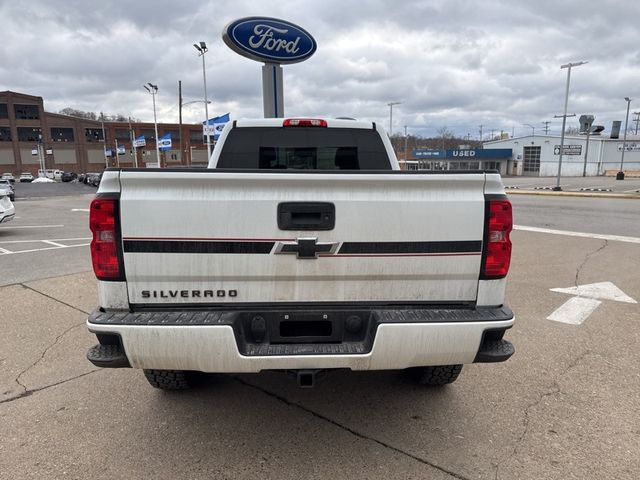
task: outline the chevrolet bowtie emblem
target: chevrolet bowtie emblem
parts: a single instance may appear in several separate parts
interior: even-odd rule
[[[297,258],[302,259],[316,259],[319,254],[329,254],[334,253],[337,248],[338,244],[337,242],[318,242],[316,238],[299,238],[294,242],[278,242],[274,253],[279,254],[296,254]]]

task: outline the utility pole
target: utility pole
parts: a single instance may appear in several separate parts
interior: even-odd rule
[[[155,96],[158,90],[158,86],[150,83],[146,83],[148,84],[143,86],[152,96],[153,102],[154,124],[155,138],[156,152],[158,164],[158,168],[162,168],[159,146],[158,130],[157,125],[156,107]]]
[[[208,50],[205,42],[201,41],[200,40],[199,45],[195,44],[193,46],[198,50],[199,54],[198,54],[202,59],[202,65],[203,77],[204,89],[205,117],[205,124],[206,128],[205,130],[207,133],[206,138],[208,157],[208,162],[211,157],[211,144],[209,132],[208,128],[209,124],[208,111],[208,102],[206,74],[205,59],[205,54]]]
[[[109,167],[106,151],[106,140],[104,124],[104,116],[102,111],[100,115],[101,121],[102,132],[103,138],[103,148],[105,164],[105,168]]]
[[[543,121],[545,122],[540,122],[545,125],[544,129],[545,133],[545,135],[548,135],[549,125],[552,122],[548,121]]]
[[[182,158],[183,154],[182,135],[182,88],[181,79],[178,82],[178,89],[179,111],[179,144],[180,160],[183,164],[183,160]]]
[[[134,158],[134,168],[138,168],[137,150],[135,133],[132,127],[131,118],[130,116],[129,118],[129,127],[130,135],[132,146]]]
[[[634,114],[636,116],[634,120],[633,120],[636,124],[635,131],[635,135],[639,134],[638,133],[638,126],[640,122],[640,112],[633,112],[633,116]]]
[[[408,140],[407,129],[407,125],[405,125],[404,128],[405,143],[404,144],[404,151],[405,161],[409,160],[408,159],[408,152],[407,154],[408,146]]]
[[[595,117],[591,117],[591,121],[590,122],[588,121],[587,129],[586,142],[585,154],[584,157],[583,172],[582,177],[586,177],[587,162],[588,160],[589,142],[590,136],[593,120],[594,122]],[[600,172],[596,172],[597,175]]]
[[[624,159],[626,147],[626,142],[628,126],[628,122],[630,106],[631,98],[629,97],[625,97],[625,101],[627,102],[626,118],[625,123],[625,127],[623,140],[623,144],[621,156],[621,160],[620,171],[617,173],[616,180],[624,180],[625,176],[623,167],[624,163]]]
[[[392,118],[393,106],[401,104],[403,102],[391,102],[386,105],[390,107],[390,115],[389,134],[390,139],[392,135]]]
[[[493,141],[495,129],[491,129],[491,134],[490,141]]]
[[[483,140],[483,124],[480,124],[479,127],[480,142],[484,141]]]
[[[581,61],[579,62],[563,64],[560,68],[563,69],[567,68],[567,76],[564,107],[564,112],[562,116],[562,123],[561,138],[559,156],[557,179],[557,183],[553,190],[556,191],[561,191],[562,189],[560,185],[562,161],[563,156],[565,132],[567,113],[568,102],[570,81],[571,69],[573,67],[582,65],[589,62]],[[570,116],[576,116],[574,114]]]

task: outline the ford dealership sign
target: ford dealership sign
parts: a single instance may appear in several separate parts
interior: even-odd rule
[[[226,26],[223,32],[223,40],[236,53],[257,61],[269,63],[282,64],[301,62],[312,56],[317,47],[315,40],[307,31],[296,25],[286,21],[267,17],[247,17],[235,21]]]

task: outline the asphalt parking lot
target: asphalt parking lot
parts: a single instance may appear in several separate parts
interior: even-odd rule
[[[512,196],[516,221],[520,228],[513,233],[514,251],[506,299],[516,314],[516,324],[506,335],[516,346],[517,354],[505,364],[466,365],[458,382],[441,389],[422,389],[395,372],[358,373],[333,372],[313,390],[301,390],[285,375],[269,371],[258,375],[208,376],[199,389],[177,394],[152,390],[139,371],[95,369],[83,356],[95,340],[85,329],[86,316],[96,305],[96,290],[88,253],[87,211],[92,191],[71,183],[55,191],[61,195],[16,195],[17,220],[0,227],[0,257],[0,286],[0,326],[4,338],[0,345],[0,479],[63,478],[296,478],[571,479],[640,479],[640,310],[636,300],[640,300],[640,201],[627,199]],[[592,310],[585,318],[573,316],[564,305],[582,299],[591,302]],[[553,290],[594,284],[590,291],[560,292]]]

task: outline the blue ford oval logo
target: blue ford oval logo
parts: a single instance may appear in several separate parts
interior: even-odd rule
[[[223,30],[223,40],[235,52],[256,61],[283,64],[301,62],[312,56],[317,47],[315,40],[306,30],[289,22],[273,18],[261,17],[247,17],[232,22]]]

